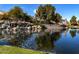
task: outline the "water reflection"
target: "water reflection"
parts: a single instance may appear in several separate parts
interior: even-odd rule
[[[79,49],[78,45],[79,47],[79,45],[78,41],[79,43],[79,29],[72,29],[62,30],[64,31],[60,30],[62,31],[48,32],[44,31],[36,32],[30,32],[32,31],[28,32],[26,30],[22,29],[23,30],[19,30],[15,32],[3,30],[0,30],[0,45],[8,45],[17,46],[18,47],[31,49],[45,51],[50,52],[54,53],[52,52],[59,53],[79,53],[78,49]]]
[[[36,48],[39,50],[48,51],[52,50],[52,49],[54,46],[51,40],[51,36],[50,33],[46,32],[45,34],[40,35],[37,37],[36,38],[36,42],[38,47]]]
[[[10,44],[13,45],[17,46],[22,47],[22,43],[26,40],[27,40],[28,36],[29,38],[31,34],[28,34],[24,32],[19,32],[17,33],[13,35],[12,34],[13,38],[10,38],[12,39],[8,41],[12,43]]]
[[[70,54],[79,53],[79,32],[78,34],[79,29],[69,29],[66,33],[65,37],[62,32],[61,38],[57,41],[55,43],[54,51],[59,54],[59,53],[64,54]],[[73,40],[72,41],[72,39],[73,39]]]
[[[42,32],[40,33],[36,34],[38,33],[32,34],[32,35],[29,40],[28,38],[24,43],[23,47],[25,47],[28,48],[26,47],[33,49],[45,51],[48,51],[53,52],[54,45],[54,41],[58,40],[61,36],[61,33],[59,32],[55,32],[51,34],[49,33],[51,32]]]
[[[71,33],[72,38],[76,36],[76,30],[70,30],[70,35]]]
[[[3,44],[6,45],[7,45],[8,42],[10,44],[8,45],[18,46],[19,47],[32,49],[46,51],[51,51],[52,53],[54,46],[54,41],[58,40],[61,36],[60,34],[62,33],[58,32],[53,32],[52,34],[49,32],[44,32],[44,31],[37,33],[28,33],[25,31],[17,31],[16,33],[12,32],[10,32],[3,30],[4,31],[0,31],[0,40],[2,39],[5,43],[7,44]],[[3,39],[4,37],[5,38],[4,41]],[[5,40],[6,40],[6,41],[5,42]],[[7,43],[6,42],[7,40]],[[0,41],[0,42],[1,42],[1,41]]]
[[[61,37],[61,33],[59,32],[54,32],[54,34],[53,32],[51,36],[52,42],[53,40],[57,40]]]

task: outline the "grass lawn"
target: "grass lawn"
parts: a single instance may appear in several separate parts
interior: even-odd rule
[[[29,49],[25,49],[17,47],[11,46],[0,46],[0,54],[44,54],[44,52],[31,50]]]

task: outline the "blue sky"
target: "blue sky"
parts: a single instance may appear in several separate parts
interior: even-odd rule
[[[73,15],[77,16],[78,19],[77,20],[79,19],[79,4],[53,4],[54,7],[55,5],[56,11],[56,12],[61,14],[63,17],[63,18],[67,18],[67,20],[71,20],[70,19]],[[25,12],[30,15],[34,16],[36,8],[37,9],[39,5],[40,4],[0,4],[0,11],[3,11],[7,12],[8,11],[15,6],[20,6],[24,11]]]

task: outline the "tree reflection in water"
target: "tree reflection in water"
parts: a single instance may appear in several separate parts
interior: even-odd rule
[[[72,30],[70,30],[71,37],[74,38],[76,35],[76,30],[74,29]]]
[[[51,40],[50,35],[49,33],[45,33],[44,35],[40,35],[37,37],[36,38],[37,46],[39,47],[36,49],[43,50],[51,50],[52,48],[52,44]]]
[[[52,34],[50,32],[44,32],[42,33],[41,31],[40,33],[27,33],[25,31],[18,31],[19,32],[13,33],[11,32],[9,33],[9,32],[5,32],[3,31],[3,34],[0,34],[0,36],[9,39],[8,42],[10,42],[10,45],[12,45],[12,46],[18,46],[18,47],[22,47],[22,48],[36,49],[36,50],[41,50],[41,51],[50,51],[50,52],[53,52],[54,45],[55,41],[59,40],[61,36],[61,33],[63,33],[61,31],[60,32],[52,32]],[[33,34],[35,34],[34,36]],[[28,38],[30,38],[28,39]],[[10,38],[10,39],[9,38]]]
[[[24,32],[21,32],[17,33],[13,35],[14,37],[15,38],[10,38],[12,39],[8,41],[11,42],[11,45],[18,46],[18,47],[22,47],[22,43],[29,37],[30,37],[31,34],[28,34]]]
[[[51,39],[55,41],[59,39],[61,35],[61,33],[59,32],[54,32],[53,34],[52,32]]]
[[[38,50],[39,50],[52,51],[54,47],[54,41],[58,40],[60,38],[60,34],[61,33],[57,32],[50,34],[49,32],[45,32],[44,35],[39,35],[36,39],[37,44],[38,46]]]

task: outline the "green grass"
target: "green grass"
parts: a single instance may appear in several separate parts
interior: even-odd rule
[[[17,47],[11,46],[0,46],[0,54],[44,54],[44,52],[31,50],[30,49],[26,49]]]

